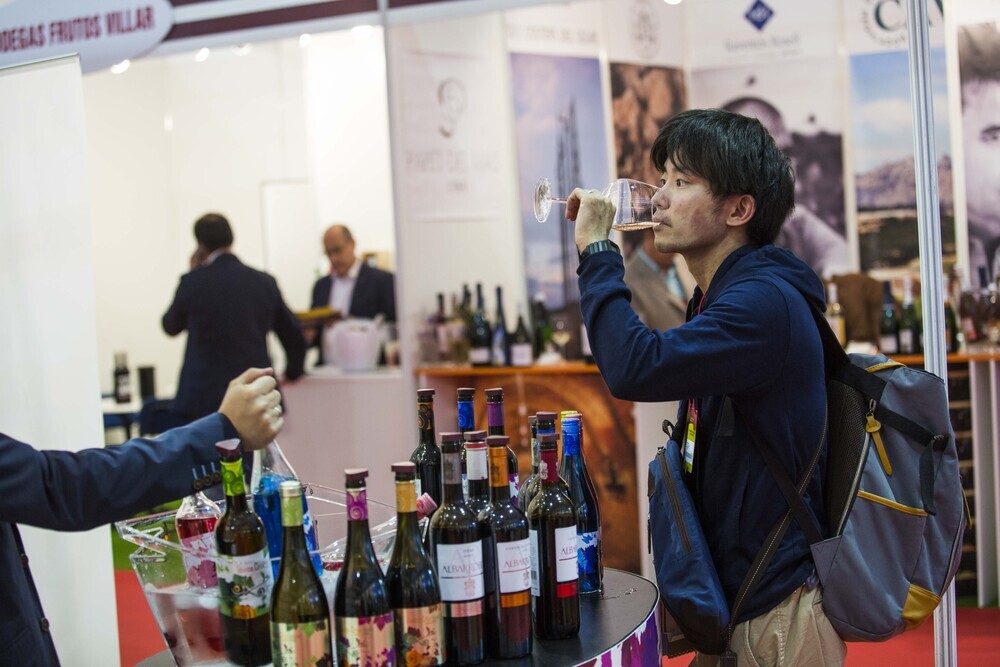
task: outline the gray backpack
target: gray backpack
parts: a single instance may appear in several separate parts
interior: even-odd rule
[[[826,364],[829,444],[824,492],[828,537],[820,536],[819,526],[768,445],[754,438],[790,507],[791,513],[805,530],[823,589],[823,610],[841,637],[848,641],[883,641],[920,625],[933,612],[953,580],[958,568],[968,509],[960,479],[957,454],[944,382],[934,374],[905,366],[882,355],[845,354],[822,314],[813,310],[824,346]]]

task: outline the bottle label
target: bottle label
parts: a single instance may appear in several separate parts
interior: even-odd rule
[[[459,431],[463,432],[471,430],[474,430],[474,410],[472,401],[459,401],[457,405],[458,423]]]
[[[898,345],[896,337],[890,334],[880,336],[880,350],[882,353],[887,355],[892,354],[898,354]]]
[[[506,454],[501,448],[491,447],[489,451],[489,482],[491,487],[496,486],[503,486],[503,481],[506,476],[508,466]]]
[[[515,472],[509,475],[509,482],[510,492],[511,498],[516,498],[520,487],[519,476],[517,472]]]
[[[487,402],[487,418],[489,427],[503,427],[504,425],[503,403],[499,402]]]
[[[422,483],[419,476],[415,478],[414,483],[415,493],[415,497],[420,497],[422,494]]]
[[[531,593],[535,597],[540,597],[539,553],[538,531],[530,528],[529,533],[530,561],[531,565],[530,576]]]
[[[444,663],[443,653],[444,629],[443,604],[438,604],[417,608],[400,608],[395,610],[396,644],[399,651],[398,664],[407,667],[440,665]]]
[[[481,541],[461,544],[436,544],[437,569],[441,592],[441,600],[449,602],[460,602],[478,600],[484,596],[484,567]]]
[[[470,349],[469,358],[470,363],[475,364],[488,364],[490,361],[490,353],[491,351],[489,347],[475,347]]]
[[[324,620],[300,623],[271,623],[272,655],[275,667],[325,667],[333,664],[332,647],[328,621]]]
[[[422,431],[433,429],[433,408],[431,403],[420,402],[418,405],[418,429]]]
[[[467,449],[467,478],[474,480],[486,480],[488,477],[488,471],[487,454],[486,449],[481,448],[479,449]]]
[[[567,429],[564,422],[563,431],[563,452],[564,456],[575,456],[580,454],[580,442],[579,431],[574,432],[573,430]]]
[[[457,453],[442,454],[443,484],[454,484],[463,483],[463,491],[465,491],[465,486],[461,469],[461,462],[460,455]]]
[[[216,565],[220,592],[220,612],[230,618],[248,620],[267,615],[270,609],[271,594],[273,585],[272,570],[266,547],[257,553],[241,556],[219,555]]]
[[[218,578],[215,565],[216,551],[215,537],[213,531],[188,537],[179,537],[183,548],[182,557],[188,580],[192,585],[204,588],[213,588],[218,585]]]
[[[398,513],[409,513],[417,511],[416,495],[413,481],[396,482],[396,507]]]
[[[468,499],[469,495],[468,486],[468,477],[467,473],[461,473],[461,480],[463,495],[464,498]]]
[[[600,573],[600,562],[599,551],[601,547],[600,542],[600,535],[598,531],[577,533],[577,550],[578,560],[577,564],[579,575],[582,580],[582,586],[585,592],[599,589]],[[596,587],[590,585],[596,582]]]
[[[511,362],[514,367],[522,367],[531,366],[533,359],[533,352],[531,344],[525,343],[511,344]]]
[[[246,495],[245,481],[243,472],[242,459],[234,461],[221,461],[224,494],[232,496],[241,495]]]
[[[578,570],[577,535],[575,526],[554,529],[554,542],[556,553],[556,582],[561,583],[577,580],[579,575]]]
[[[348,513],[348,519],[352,521],[368,520],[366,493],[364,488],[359,490],[349,490],[346,492]]]
[[[900,352],[906,354],[914,353],[914,339],[913,332],[908,329],[904,329],[899,332],[900,346]]]
[[[532,551],[529,538],[516,541],[497,543],[497,566],[500,594],[524,592],[532,587]]]
[[[393,616],[392,612],[381,615],[369,617],[336,617],[338,664],[342,667],[389,667],[395,664],[395,643]]]

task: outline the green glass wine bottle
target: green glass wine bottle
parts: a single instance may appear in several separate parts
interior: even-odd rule
[[[385,580],[371,541],[368,519],[366,488],[367,469],[345,469],[348,523],[347,547],[344,563],[338,578],[334,599],[334,609],[338,663],[343,667],[393,667],[395,663],[395,642],[393,616]]]
[[[295,479],[280,483],[281,517],[283,532],[281,564],[273,595],[271,618],[272,658],[275,667],[325,667],[333,663],[328,600],[321,581],[314,568],[307,545],[304,527],[302,501],[302,484]]]
[[[242,460],[242,447],[239,440],[226,440],[215,444],[221,459],[226,508],[216,527],[215,533],[218,556],[216,567],[219,586],[224,648],[228,659],[235,664],[247,667],[265,665],[271,662],[270,621],[270,606],[273,584],[272,573],[263,522],[250,508],[247,502]]]
[[[417,467],[412,461],[392,464],[396,485],[397,527],[395,540],[386,575],[390,601],[394,616],[396,654],[399,665],[443,666],[445,657],[444,618],[439,585],[432,562],[421,541],[414,480]]]

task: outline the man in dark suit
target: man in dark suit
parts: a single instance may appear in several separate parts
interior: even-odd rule
[[[245,266],[231,251],[233,234],[226,217],[210,212],[202,217],[193,226],[198,246],[191,260],[191,271],[182,277],[173,301],[162,319],[163,330],[171,337],[188,330],[186,351],[174,402],[174,411],[184,418],[195,419],[211,413],[220,402],[230,378],[249,366],[271,367],[266,338],[269,330],[276,333],[286,353],[285,379],[294,380],[302,375],[306,345],[298,320],[284,303],[275,279],[266,273]]]
[[[394,322],[396,318],[394,287],[394,277],[392,273],[373,267],[362,261],[356,255],[355,242],[349,229],[340,223],[327,228],[323,238],[324,249],[331,266],[330,274],[317,280],[313,288],[311,304],[312,308],[328,306],[344,315],[362,318],[372,318],[379,314],[383,315],[387,321]],[[310,344],[314,343],[320,347],[320,364],[323,364],[320,330],[320,326],[314,326],[306,334]]]
[[[202,490],[221,481],[221,468],[215,442],[239,437],[246,451],[258,450],[271,442],[283,426],[279,393],[271,370],[251,368],[229,383],[217,412],[187,425],[168,431],[154,440],[141,438],[113,447],[78,451],[43,451],[0,433],[0,664],[27,667],[51,667],[59,664],[52,638],[31,573],[17,523],[55,530],[81,531],[126,518],[143,510]]]

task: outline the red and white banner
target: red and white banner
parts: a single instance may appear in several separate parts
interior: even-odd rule
[[[22,63],[75,53],[79,54],[82,71],[87,72],[105,68],[125,59],[143,55],[160,43],[172,26],[172,8],[168,0],[89,0],[84,3],[73,0],[49,0],[45,2],[30,0],[16,0],[0,7],[0,66]]]

